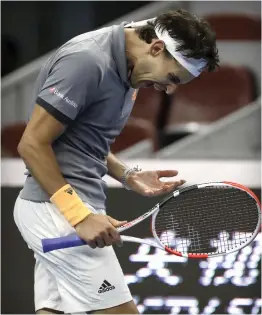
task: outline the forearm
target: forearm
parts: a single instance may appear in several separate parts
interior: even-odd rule
[[[50,197],[62,187],[66,185],[67,183],[62,175],[54,153],[51,145],[32,143],[20,144],[18,148],[19,153],[22,158],[29,169],[31,174],[38,181],[41,186],[47,193]]]
[[[115,155],[110,152],[107,158],[108,175],[109,175],[120,182],[122,177],[123,176],[125,171],[128,167],[128,166],[118,159]]]

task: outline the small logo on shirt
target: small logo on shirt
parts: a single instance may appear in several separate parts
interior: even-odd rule
[[[56,95],[65,101],[70,105],[71,105],[76,108],[79,106],[75,103],[75,102],[71,100],[66,96],[63,95],[65,94],[60,93],[58,89],[54,87],[50,88],[49,90],[51,93]]]
[[[98,291],[98,293],[104,293],[111,290],[115,289],[115,286],[112,286],[108,281],[104,280]]]

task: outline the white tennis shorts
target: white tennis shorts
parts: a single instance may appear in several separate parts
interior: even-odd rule
[[[28,247],[34,251],[34,256],[36,260],[35,269],[35,282],[34,286],[35,300],[35,311],[44,308],[48,308],[69,313],[88,312],[113,307],[133,300],[128,287],[125,282],[124,275],[112,246],[101,249],[100,248],[92,249],[88,246],[83,246],[59,250],[46,253],[42,253],[41,239],[64,236],[75,231],[52,203],[44,202],[34,202],[22,199],[18,196],[15,204],[14,213],[15,222],[22,236],[28,245]],[[95,213],[104,213],[94,209],[89,204],[88,207]]]

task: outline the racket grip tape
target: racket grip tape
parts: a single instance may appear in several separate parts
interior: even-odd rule
[[[79,246],[86,245],[86,242],[83,240],[79,238],[77,234],[74,233],[69,235],[57,238],[47,239],[42,239],[42,244],[43,252],[46,253],[55,250],[68,248],[75,247]]]

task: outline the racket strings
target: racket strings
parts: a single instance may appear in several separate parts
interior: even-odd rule
[[[158,237],[163,244],[173,250],[179,251],[183,253],[221,253],[233,250],[235,248],[239,248],[242,244],[247,242],[252,236],[257,226],[259,217],[256,202],[245,192],[238,189],[218,186],[192,190],[170,199],[160,206],[160,210],[155,221],[155,230]]]

